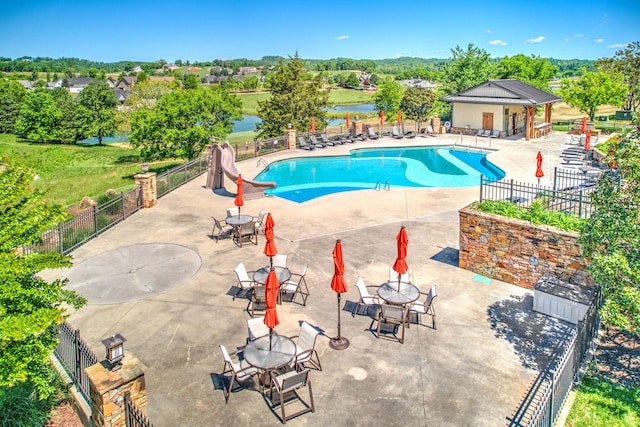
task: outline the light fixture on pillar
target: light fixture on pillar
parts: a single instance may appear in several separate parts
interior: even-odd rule
[[[149,169],[149,167],[148,163],[144,162],[141,166],[142,170],[143,173],[147,173]]]
[[[292,124],[291,123],[287,123],[287,129],[292,129]]]
[[[124,348],[123,344],[127,340],[120,334],[118,333],[101,341],[106,348],[106,359],[111,365],[111,370],[116,371],[122,367],[122,360],[124,357]]]

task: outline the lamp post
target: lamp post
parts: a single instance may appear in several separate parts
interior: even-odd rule
[[[111,371],[119,370],[122,366],[122,360],[124,357],[124,348],[123,344],[127,340],[120,334],[118,333],[108,338],[102,340],[102,344],[105,345],[106,351],[106,359],[111,365]]]

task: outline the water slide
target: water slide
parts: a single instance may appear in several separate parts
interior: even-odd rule
[[[209,171],[209,176],[207,180],[207,187],[216,189],[224,187],[223,174],[227,176],[232,182],[237,184],[237,179],[239,172],[235,165],[235,152],[232,146],[227,142],[221,145],[214,144],[211,153],[213,159]],[[262,182],[254,181],[249,179],[243,178],[243,191],[245,199],[253,199],[263,197],[263,190],[277,187],[275,182]],[[212,185],[209,184],[212,177]]]

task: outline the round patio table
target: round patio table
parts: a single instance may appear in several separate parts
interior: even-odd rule
[[[241,225],[247,224],[253,221],[253,216],[249,215],[232,215],[234,216],[230,216],[225,219],[226,223],[231,225],[237,227]]]
[[[410,283],[406,282],[390,281],[383,284],[379,287],[377,292],[380,298],[390,304],[404,305],[413,302],[419,298],[420,292],[418,288]]]
[[[260,337],[255,340],[248,343],[243,351],[245,361],[254,367],[265,370],[271,370],[280,368],[290,363],[296,357],[296,346],[292,339],[281,335],[274,334]]]
[[[270,266],[265,266],[255,271],[253,276],[253,280],[257,283],[264,285],[266,281],[268,274],[271,268]],[[281,284],[287,281],[291,278],[291,272],[288,268],[284,267],[275,266],[273,267],[277,277],[279,284]]]

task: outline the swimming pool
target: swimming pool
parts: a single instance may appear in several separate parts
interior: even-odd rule
[[[367,148],[352,150],[349,155],[295,158],[273,162],[254,179],[258,182],[276,182],[277,188],[265,190],[265,193],[300,203],[333,193],[374,188],[387,185],[394,187],[462,187],[479,185],[481,174],[492,179],[502,179],[506,173],[486,159],[486,153],[457,150],[449,146],[431,146],[427,147],[381,148]]]

